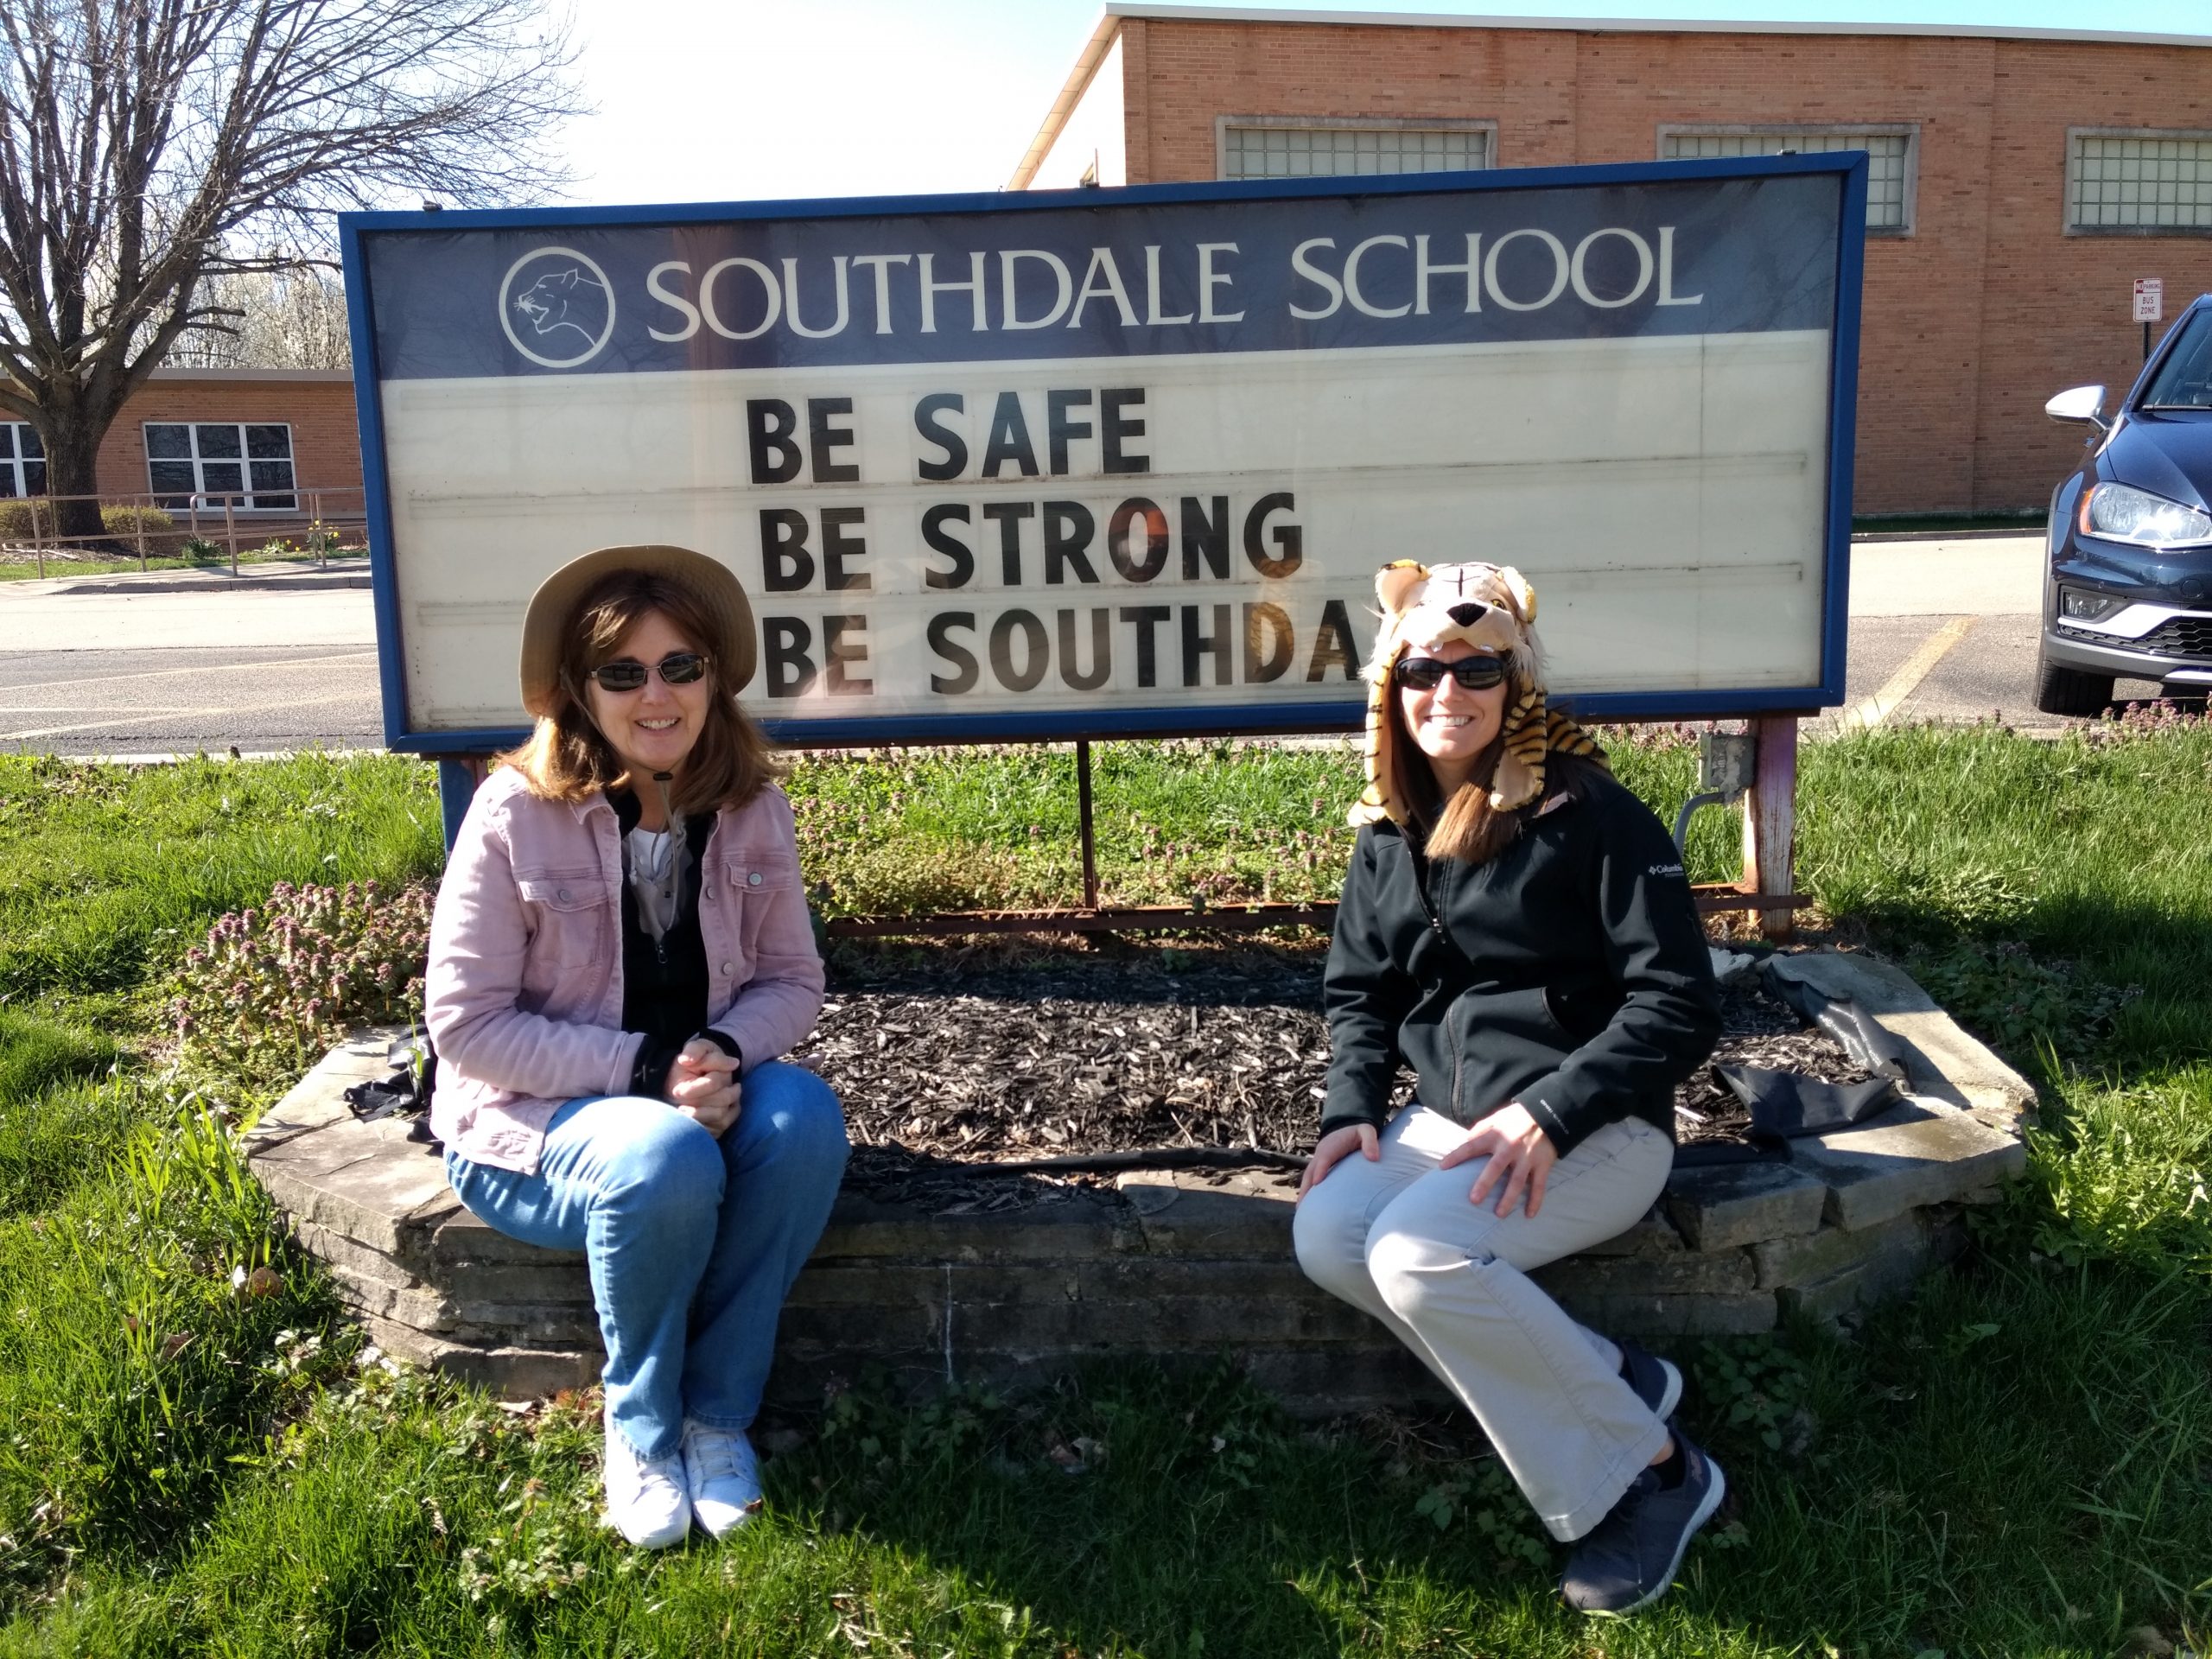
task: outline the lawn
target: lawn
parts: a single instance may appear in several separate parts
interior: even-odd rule
[[[594,1526],[595,1422],[586,1402],[518,1414],[363,1355],[238,1167],[227,1129],[283,1081],[174,1070],[168,1018],[173,976],[218,915],[265,903],[276,883],[409,882],[435,871],[438,820],[428,768],[378,755],[124,769],[0,757],[0,1654],[868,1654],[2093,1655],[2203,1650],[2212,1640],[2212,728],[2197,722],[2033,743],[1995,729],[1874,733],[1806,751],[1799,868],[1830,929],[1895,952],[2044,1090],[2029,1177],[1980,1225],[1966,1263],[1850,1330],[1681,1345],[1694,1381],[1687,1421],[1707,1430],[1738,1495],[1661,1608],[1630,1624],[1587,1624],[1555,1606],[1548,1553],[1461,1427],[1421,1419],[1290,1424],[1233,1374],[1168,1381],[1134,1365],[1084,1376],[1039,1397],[894,1402],[865,1382],[798,1423],[769,1466],[771,1512],[731,1544],[645,1555]],[[1071,902],[1077,878],[1068,756],[1026,749],[804,761],[794,777],[810,885],[831,914],[940,904]],[[1123,902],[1329,896],[1342,867],[1357,763],[1339,749],[1100,746],[1101,880]],[[1669,815],[1694,770],[1689,749],[1665,741],[1618,746],[1622,775]],[[1732,874],[1731,824],[1703,813],[1690,852],[1700,878]]]

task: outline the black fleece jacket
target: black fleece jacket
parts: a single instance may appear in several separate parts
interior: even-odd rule
[[[1673,842],[1652,813],[1624,786],[1596,768],[1579,768],[1574,783],[1529,812],[1519,836],[1487,865],[1426,858],[1397,825],[1383,823],[1362,829],[1345,885],[1324,983],[1332,1048],[1321,1132],[1358,1122],[1382,1124],[1400,1061],[1414,1070],[1420,1103],[1465,1125],[1517,1100],[1533,1115],[1562,1156],[1604,1124],[1637,1116],[1673,1135],[1673,1089],[1712,1052],[1719,1027],[1719,1002],[1707,944]]]

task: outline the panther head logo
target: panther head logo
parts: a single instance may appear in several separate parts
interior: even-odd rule
[[[513,309],[525,318],[533,334],[557,349],[588,348],[597,337],[597,331],[580,316],[596,325],[604,315],[606,288],[576,266],[542,275],[511,301]],[[587,306],[579,303],[580,297],[594,299],[596,303]],[[574,339],[561,338],[564,332]]]
[[[590,257],[571,247],[542,246],[523,255],[510,266],[500,288],[498,316],[506,340],[524,359],[543,368],[576,368],[597,356],[612,337],[617,304],[605,270]]]

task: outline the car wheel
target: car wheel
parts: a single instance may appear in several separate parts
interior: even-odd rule
[[[2070,716],[2094,716],[2101,713],[2113,700],[2114,676],[2095,674],[2051,664],[2039,651],[2034,703],[2037,709],[2045,714]]]

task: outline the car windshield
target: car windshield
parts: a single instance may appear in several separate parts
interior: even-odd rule
[[[2197,310],[2146,389],[2138,406],[2147,409],[2212,409],[2212,309]]]

